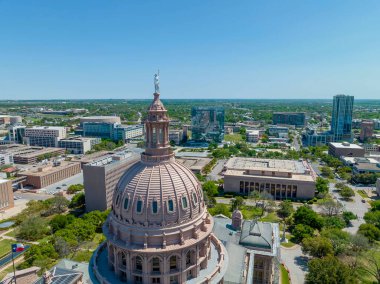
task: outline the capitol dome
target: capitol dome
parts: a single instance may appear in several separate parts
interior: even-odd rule
[[[98,282],[102,283],[136,283],[147,284],[154,283],[175,284],[186,283],[190,284],[201,283],[222,283],[224,274],[227,269],[227,255],[224,246],[212,233],[213,225],[213,219],[209,214],[205,205],[201,186],[198,180],[192,172],[182,164],[176,162],[169,141],[169,119],[167,115],[167,111],[159,98],[158,85],[153,100],[148,110],[148,115],[145,125],[145,151],[141,156],[141,160],[129,168],[120,179],[114,192],[112,209],[103,227],[103,232],[107,239],[106,243],[102,244],[94,254],[92,262],[92,268]]]
[[[143,162],[139,162],[130,168],[121,178],[114,193],[113,208],[113,212],[119,220],[128,224],[149,227],[172,226],[184,223],[198,217],[204,212],[205,208],[201,186],[195,176],[189,169],[173,160],[155,165],[147,164]]]

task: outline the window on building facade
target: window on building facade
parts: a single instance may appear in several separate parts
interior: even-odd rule
[[[155,257],[152,260],[152,272],[160,272],[160,262],[159,258]]]
[[[170,269],[170,270],[174,270],[177,269],[177,257],[175,256],[171,256],[169,261]]]
[[[142,263],[142,258],[139,256],[137,256],[135,260],[135,269],[138,271],[142,271],[142,267],[143,267],[142,265],[143,261]]]

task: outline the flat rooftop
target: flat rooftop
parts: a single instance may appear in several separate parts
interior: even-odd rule
[[[176,161],[182,164],[191,170],[201,171],[211,160],[211,158],[199,158],[193,157],[195,158],[189,157],[184,157],[180,158],[176,158]]]
[[[42,129],[55,130],[61,130],[65,128],[66,127],[54,126],[33,126],[31,127],[27,127],[27,129],[40,129],[44,130]]]
[[[336,148],[358,149],[363,149],[362,147],[356,144],[351,144],[347,142],[330,142],[330,146],[331,145]]]
[[[304,174],[308,169],[304,161],[287,160],[269,159],[247,158],[235,157],[228,160],[225,167],[230,170],[264,170],[292,172],[294,174]]]
[[[80,163],[75,162],[71,162],[61,161],[59,165],[55,166],[51,163],[48,164],[43,166],[38,166],[34,167],[30,170],[24,172],[23,171],[21,175],[35,176],[43,176],[52,173],[60,171],[70,167],[74,165],[78,165]]]

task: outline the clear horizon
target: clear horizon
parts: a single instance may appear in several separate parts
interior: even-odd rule
[[[9,1],[0,1],[0,100],[135,99],[150,99],[153,92],[153,74],[160,68],[161,93],[163,99],[319,99],[331,99],[335,95],[341,93],[355,96],[355,100],[380,98],[380,88],[378,80],[380,76],[380,2],[372,0],[364,1],[300,1],[244,1],[234,2],[225,0],[180,2],[172,0],[159,1],[127,1],[69,0],[60,2],[44,0],[28,1]]]

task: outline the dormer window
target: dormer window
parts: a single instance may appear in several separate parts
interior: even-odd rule
[[[197,196],[195,192],[193,192],[192,195],[192,197],[194,205],[196,205],[198,202]]]
[[[127,210],[128,210],[129,204],[129,199],[127,196],[124,200],[124,209]]]
[[[187,198],[184,196],[182,198],[182,205],[183,209],[186,209],[188,206]]]
[[[143,202],[142,200],[138,200],[137,202],[136,209],[137,213],[140,213],[138,214],[142,213],[143,207]]]
[[[174,212],[174,203],[172,199],[169,199],[168,202],[168,207],[167,205],[168,212]]]
[[[158,203],[155,199],[152,203],[152,212],[153,214],[157,214],[158,212]]]

